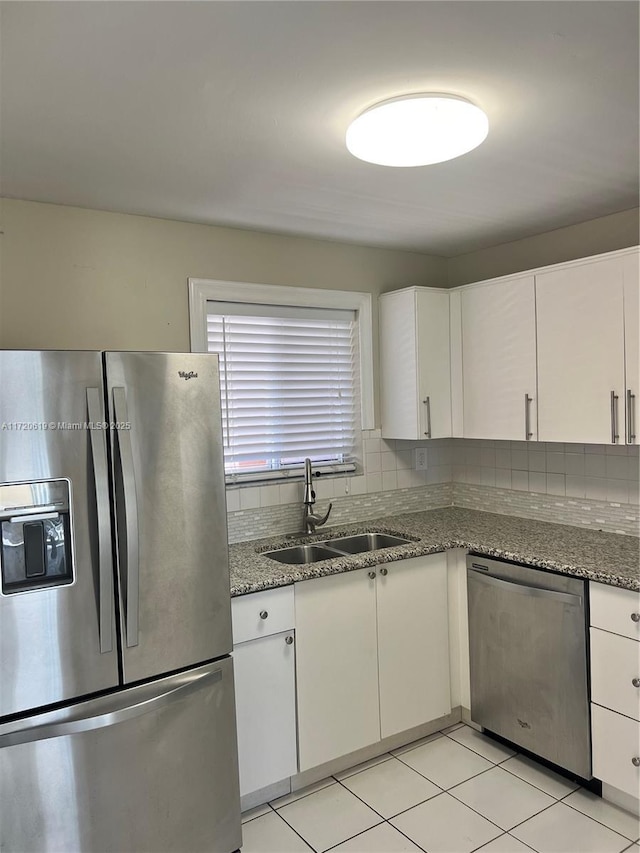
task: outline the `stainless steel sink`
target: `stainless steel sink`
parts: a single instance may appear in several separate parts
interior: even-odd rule
[[[372,532],[333,539],[323,544],[347,554],[354,554],[378,550],[404,544],[409,544],[411,540],[398,536],[385,533],[378,533]]]
[[[324,547],[324,543],[316,543],[291,546],[263,553],[263,555],[282,563],[291,564],[300,564],[317,562],[321,560],[343,556],[343,553]]]
[[[301,564],[317,562],[322,560],[383,549],[409,543],[413,541],[402,537],[386,533],[371,532],[339,538],[309,544],[300,544],[264,552],[263,555],[282,563],[291,564]]]

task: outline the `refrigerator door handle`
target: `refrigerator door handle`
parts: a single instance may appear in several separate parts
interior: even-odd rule
[[[132,448],[127,409],[126,392],[124,387],[113,387],[113,407],[116,424],[114,429],[120,460],[120,472],[123,488],[126,534],[126,563],[124,570],[126,577],[126,602],[125,606],[126,638],[127,647],[138,646],[139,610],[139,537],[136,488]]]
[[[21,721],[0,726],[0,749],[21,744],[42,740],[78,734],[93,730],[112,726],[168,706],[185,698],[208,684],[212,684],[222,679],[222,668],[190,675],[181,683],[157,695],[131,703],[123,699],[127,692],[120,692],[113,696],[100,698],[85,704],[89,706],[83,714],[75,718],[54,720],[43,724],[19,728]],[[50,717],[61,716],[75,710],[66,708],[48,715]]]
[[[108,470],[105,433],[102,429],[91,428],[104,420],[102,410],[100,389],[90,386],[86,391],[88,417],[90,422],[89,429],[90,446],[94,477],[98,535],[99,585],[99,641],[101,654],[112,652],[113,648],[112,626],[113,614],[113,581],[110,546],[111,539]]]

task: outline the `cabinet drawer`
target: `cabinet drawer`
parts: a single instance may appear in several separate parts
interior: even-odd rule
[[[633,640],[606,632],[596,628],[591,628],[591,662],[592,702],[640,721],[640,644]],[[633,684],[634,679],[638,681],[638,687]]]
[[[249,640],[293,629],[295,625],[293,585],[232,598],[232,613],[233,641],[234,645]]]
[[[632,591],[597,583],[590,582],[590,624],[595,627],[640,641],[640,594]],[[637,622],[633,617],[638,616]]]
[[[640,765],[640,723],[592,703],[593,775],[602,781],[636,798],[640,789],[640,766],[635,766],[633,759],[637,759]]]

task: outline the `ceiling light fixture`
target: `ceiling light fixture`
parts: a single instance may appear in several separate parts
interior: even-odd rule
[[[351,123],[346,134],[346,145],[351,154],[360,159],[374,164],[397,167],[410,167],[434,164],[455,158],[470,151],[482,143],[488,132],[488,118],[482,110],[467,100],[450,95],[436,94],[417,94],[387,100],[368,109]]]

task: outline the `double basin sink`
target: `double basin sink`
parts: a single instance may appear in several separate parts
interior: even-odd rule
[[[396,535],[380,532],[370,532],[360,534],[336,538],[314,543],[295,545],[262,553],[266,556],[281,563],[296,564],[314,563],[323,560],[379,550],[405,544],[409,544],[412,540]]]

